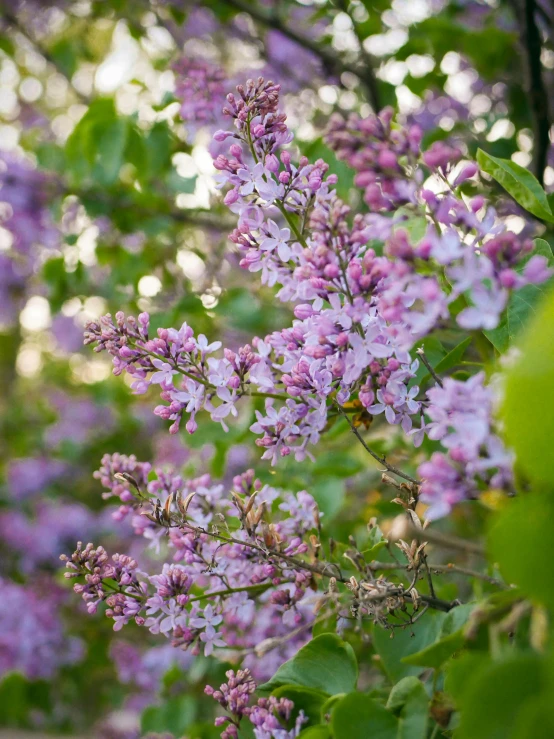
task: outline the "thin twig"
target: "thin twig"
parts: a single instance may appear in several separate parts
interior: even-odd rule
[[[347,421],[352,431],[364,448],[372,457],[386,468],[390,472],[416,485],[421,485],[420,481],[403,472],[395,466],[387,462],[385,458],[380,456],[369,447],[349,417],[340,404],[337,403],[336,406],[340,412]]]
[[[266,549],[255,543],[241,540],[230,536],[229,537],[197,527],[187,522],[173,524],[178,528],[186,528],[197,534],[204,534],[220,541],[236,544],[254,549],[267,557],[275,557],[283,560],[297,569],[303,569],[312,573],[329,579],[333,578],[345,585],[349,580],[339,575],[334,571],[328,572],[327,570],[330,565],[326,563],[321,563],[314,565],[269,548]],[[433,596],[419,595],[418,599],[429,605],[432,609],[447,612],[453,608],[457,603],[443,600]],[[385,599],[391,594],[389,592],[385,594],[376,594],[377,597],[369,596],[369,600]],[[413,595],[400,587],[398,593],[413,600]]]
[[[441,379],[435,371],[425,354],[424,349],[421,347],[416,350],[416,352],[420,357],[423,363],[436,383],[442,388],[443,387],[443,383]]]
[[[439,573],[451,573],[463,575],[484,581],[502,589],[509,589],[510,586],[495,578],[484,573],[450,563],[444,564],[433,563],[429,562],[429,567],[432,572]],[[401,569],[407,569],[408,565],[399,564],[390,562],[371,561],[368,566],[373,571],[389,571]]]
[[[230,588],[204,593],[202,595],[193,597],[186,602],[190,603],[220,596],[230,595],[234,593],[247,592],[257,593],[267,590],[274,585],[271,583],[262,583],[257,585],[253,585],[234,588]]]
[[[415,527],[408,523],[406,535],[415,538],[423,538],[427,541],[445,548],[455,549],[483,556],[485,555],[485,549],[481,544],[454,536],[441,533],[427,528],[423,530]]]
[[[534,145],[533,150],[533,167],[535,175],[542,186],[550,143],[549,95],[543,80],[541,58],[542,44],[539,30],[537,26],[535,16],[538,6],[537,0],[513,0],[514,7],[521,31],[520,37],[524,55],[527,74],[527,89],[533,124]]]

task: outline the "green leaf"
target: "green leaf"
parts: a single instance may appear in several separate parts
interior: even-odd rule
[[[518,335],[536,312],[539,301],[548,291],[554,282],[553,278],[540,285],[528,285],[512,293],[507,309],[498,327],[484,332],[487,337],[499,352],[504,353],[516,339]],[[546,257],[550,265],[554,261],[550,245],[544,239],[535,239],[535,250],[527,257],[517,269],[518,272],[522,272],[526,264],[532,256],[539,255]]]
[[[507,582],[516,584],[524,594],[551,607],[554,606],[554,570],[551,563],[551,555],[554,538],[552,524],[554,517],[554,496],[536,492],[532,494],[510,500],[509,506],[502,511],[489,533],[488,545],[491,555]]]
[[[407,676],[420,674],[424,668],[410,665],[403,662],[403,658],[420,651],[436,641],[447,614],[435,612],[428,612],[411,627],[401,630],[389,631],[376,626],[373,635],[375,648],[381,659],[384,669],[394,683]],[[390,638],[393,632],[394,637]]]
[[[196,186],[197,176],[190,177],[186,178],[179,175],[175,170],[171,170],[167,178],[167,183],[170,191],[177,194],[181,193],[186,194],[190,194],[194,193]]]
[[[514,199],[520,205],[538,218],[550,222],[554,220],[545,192],[536,178],[526,169],[511,161],[494,157],[480,149],[477,152],[477,161],[482,170],[495,179]]]
[[[416,665],[437,669],[456,652],[463,647],[465,640],[463,632],[461,629],[440,640],[434,644],[414,654],[402,659],[403,664]]]
[[[300,733],[298,739],[333,739],[329,727],[326,725],[320,724],[315,726],[309,727]]]
[[[35,151],[40,168],[53,170],[61,174],[65,168],[65,157],[64,150],[59,146],[49,143],[45,143],[39,145]]]
[[[356,658],[352,647],[337,636],[332,634],[322,634],[308,643],[290,660],[284,663],[267,683],[259,686],[259,690],[269,692],[280,686],[288,684],[307,687],[322,691],[329,695],[351,692],[356,686],[358,671]]]
[[[446,372],[459,364],[464,356],[466,350],[471,343],[472,337],[468,337],[455,346],[452,350],[448,352],[446,356],[437,363],[434,368],[437,373]]]
[[[380,704],[363,693],[356,692],[345,696],[335,707],[332,714],[331,722],[334,739],[398,739],[399,723],[397,718]]]
[[[315,473],[322,476],[349,477],[361,471],[364,467],[363,463],[343,453],[336,451],[322,452],[317,458],[313,469]]]
[[[535,248],[528,256],[524,261],[525,265],[531,257],[538,254],[546,257],[550,263],[553,258],[553,253],[551,245],[544,239],[537,238],[533,241]]]
[[[457,657],[451,660],[446,666],[445,688],[448,694],[453,697],[457,704],[461,703],[463,695],[469,687],[474,676],[487,664],[489,657],[487,653],[474,651],[468,651]]]
[[[284,697],[289,699],[294,702],[293,717],[293,722],[301,709],[309,720],[309,724],[318,724],[322,718],[321,714],[323,705],[328,699],[327,694],[320,691],[309,688],[292,685],[283,685],[273,691],[272,695],[278,698]]]
[[[522,707],[517,716],[510,739],[528,739],[529,737],[554,736],[554,719],[551,693],[543,690],[542,694],[528,699]]]
[[[533,699],[543,689],[542,681],[540,657],[534,653],[515,655],[511,659],[495,663],[489,663],[473,675],[467,688],[461,695],[461,721],[456,733],[457,739],[510,739],[516,720],[528,701]],[[545,726],[543,736],[553,736]]]
[[[0,34],[0,50],[7,54],[9,56],[13,56],[15,52],[15,47],[14,43],[11,38],[4,34]]]
[[[446,616],[437,641],[422,650],[402,659],[403,664],[416,665],[437,669],[455,653],[465,645],[465,638],[462,627],[467,621],[474,606],[470,604],[466,604],[453,609]]]
[[[40,680],[32,681],[27,680],[23,675],[13,672],[7,672],[0,682],[0,726],[4,727],[8,726],[31,727],[33,723],[31,717],[33,713],[39,713],[46,716],[51,710],[51,686],[45,681]]]
[[[400,716],[398,739],[425,739],[427,734],[428,714],[428,706],[429,700],[423,684],[416,678],[412,676],[403,679],[392,688],[387,704],[387,709]]]
[[[321,158],[329,165],[329,174],[336,174],[338,177],[338,182],[336,186],[337,192],[342,199],[347,200],[349,195],[349,191],[353,186],[354,172],[344,161],[338,160],[335,154],[324,142],[323,138],[320,137],[312,141],[298,142],[301,147],[304,154],[312,161]]]
[[[476,603],[468,603],[466,604],[460,605],[450,610],[446,616],[440,634],[440,639],[451,635],[455,633],[467,623],[472,612],[476,608]]]
[[[159,706],[150,706],[143,713],[141,719],[141,733],[156,732],[169,732],[177,736],[181,736],[186,730],[189,725],[194,721],[197,709],[197,703],[195,699],[192,695],[185,695],[169,699]]]
[[[77,69],[78,61],[76,46],[70,41],[66,39],[62,39],[50,48],[49,52],[51,56],[64,75],[70,80]]]
[[[429,352],[428,341],[434,337],[428,337],[427,341],[422,342],[421,346],[424,350],[425,354],[431,365],[438,374],[443,373],[457,366],[461,361],[466,350],[472,342],[472,337],[467,337],[449,352],[445,353],[444,347],[439,343],[443,352],[439,353],[436,349]],[[418,369],[414,383],[422,387],[426,385],[432,378],[422,361]]]
[[[366,550],[363,550],[362,554],[367,562],[370,562],[378,558],[377,556],[381,550],[387,547],[388,541],[380,541],[372,547]]]
[[[159,122],[154,125],[147,136],[146,145],[148,165],[148,169],[150,176],[159,177],[161,173],[168,169],[171,163],[172,136],[166,122]]]
[[[542,303],[528,327],[521,345],[521,354],[507,373],[505,390],[504,413],[505,432],[509,444],[516,452],[518,464],[532,481],[552,488],[553,470],[551,456],[552,439],[554,434],[554,382],[554,292],[550,291],[549,295]]]
[[[426,233],[428,226],[427,219],[423,216],[414,216],[408,209],[400,208],[394,213],[394,219],[397,220],[400,216],[405,219],[397,222],[393,229],[394,231],[403,230],[408,234],[409,240],[412,245],[416,245],[422,240]]]
[[[94,174],[99,183],[105,185],[111,185],[117,180],[123,161],[126,146],[128,130],[128,122],[124,119],[116,119],[103,127],[102,132],[98,140],[98,145],[96,161],[96,166],[94,170]]]
[[[421,683],[419,679],[414,676],[409,676],[401,680],[393,686],[386,704],[387,709],[397,714],[407,702],[411,694]]]
[[[79,122],[67,140],[65,150],[67,160],[71,175],[78,183],[91,175],[91,170],[97,159],[102,156],[99,147],[101,142],[106,143],[105,135],[108,129],[118,120],[113,99],[109,98],[101,98],[92,102],[84,116]],[[107,146],[109,154],[110,145],[108,142]],[[109,170],[109,161],[107,165]]]
[[[326,521],[334,516],[341,510],[345,495],[345,480],[334,477],[327,477],[324,479],[320,479],[311,485],[310,490],[317,503],[319,508],[325,515]]]
[[[136,167],[137,174],[140,179],[144,178],[147,166],[147,154],[145,141],[143,132],[134,125],[129,125],[124,159]]]

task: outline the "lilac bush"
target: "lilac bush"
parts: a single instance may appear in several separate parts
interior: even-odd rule
[[[193,739],[355,739],[379,734],[384,739],[550,735],[552,580],[549,564],[551,391],[552,251],[552,14],[546,2],[513,3],[268,0],[42,3],[13,0],[0,11],[0,449],[0,581],[0,727],[123,739],[186,737]]]
[[[309,463],[331,422],[343,417],[367,452],[387,470],[382,480],[401,491],[395,502],[405,508],[415,540],[397,542],[414,577],[408,585],[373,576],[379,565],[357,563],[358,576],[345,577],[340,565],[321,559],[326,543],[317,504],[308,491],[290,493],[263,484],[251,469],[233,479],[230,489],[205,475],[193,480],[119,454],[104,457],[97,478],[122,505],[114,515],[119,521],[132,513],[133,527],[158,552],[168,547],[170,558],[157,575],[142,572],[135,558],[80,543],[72,557],[61,556],[91,614],[104,602],[117,632],[132,621],[193,654],[242,657],[242,666],[266,679],[305,642],[324,614],[344,634],[363,619],[391,629],[399,609],[413,625],[429,607],[447,612],[458,604],[437,599],[425,551],[423,524],[448,515],[456,505],[492,488],[510,495],[514,491],[513,456],[502,441],[494,412],[494,391],[482,371],[463,380],[439,375],[431,365],[421,342],[438,331],[471,332],[496,330],[513,293],[546,282],[552,274],[547,255],[536,252],[533,242],[513,232],[475,185],[479,169],[458,145],[436,142],[425,150],[418,124],[398,125],[390,108],[368,118],[333,116],[326,132],[330,147],[356,171],[354,180],[369,210],[356,214],[336,194],[337,178],[324,160],[292,155],[292,133],[279,106],[280,86],[259,76],[227,95],[223,113],[233,126],[214,132],[215,141],[230,143],[228,154],[215,154],[214,164],[224,201],[239,222],[229,237],[241,254],[241,268],[260,275],[262,284],[279,287],[277,298],[293,304],[293,325],[232,350],[196,331],[187,323],[150,334],[150,316],[106,315],[86,326],[85,343],[112,356],[115,375],[129,374],[136,395],[158,384],[163,402],[153,412],[171,423],[169,433],[178,434],[182,421],[189,435],[197,432],[203,411],[227,433],[246,403],[261,397],[265,403],[250,428],[263,459],[275,466],[291,454],[299,464]],[[257,737],[297,737],[305,716],[300,711],[294,728],[286,729],[278,717],[289,720],[292,704],[284,698],[261,698],[255,708],[248,708],[248,695],[255,690],[249,670],[230,677],[218,692],[205,688],[231,715],[216,721],[225,739],[237,736],[241,718],[248,715]],[[414,469],[401,469],[371,449],[358,430],[363,417],[383,420],[417,448],[427,439],[440,447]],[[189,84],[209,97],[220,87],[198,86],[195,70]],[[431,376],[426,390],[416,382],[421,363]],[[195,112],[203,120],[216,118],[202,102]],[[427,570],[430,593],[415,587]],[[317,597],[317,577],[327,585]]]

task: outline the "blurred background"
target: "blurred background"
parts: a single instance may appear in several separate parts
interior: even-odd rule
[[[470,156],[483,144],[493,154],[533,168],[549,191],[554,187],[554,157],[541,127],[541,106],[553,102],[544,95],[531,105],[526,91],[534,84],[528,61],[535,54],[548,81],[554,74],[551,2],[536,2],[535,19],[547,42],[537,49],[522,42],[516,6],[505,0],[302,0],[207,0],[203,3],[183,0],[83,0],[51,2],[3,0],[0,4],[0,712],[0,737],[79,736],[131,739],[171,727],[176,736],[215,737],[212,702],[201,694],[206,681],[217,685],[226,665],[188,656],[136,627],[117,635],[103,616],[84,618],[59,569],[59,553],[73,551],[76,540],[103,542],[113,551],[134,549],[131,527],[113,521],[114,508],[93,476],[104,453],[122,452],[162,468],[170,463],[192,476],[206,472],[224,480],[252,465],[262,479],[297,490],[308,487],[320,504],[328,531],[344,538],[375,513],[393,516],[396,510],[376,489],[378,475],[339,430],[330,429],[315,463],[300,466],[291,461],[270,472],[246,443],[253,405],[226,434],[214,423],[202,425],[193,437],[173,436],[152,412],[156,393],[135,397],[124,379],[112,377],[109,359],[81,346],[84,323],[107,312],[151,312],[154,327],[191,324],[195,330],[234,348],[284,325],[291,318],[270,291],[239,269],[237,253],[225,236],[234,226],[230,212],[220,204],[213,178],[214,131],[221,127],[224,95],[248,77],[262,75],[280,82],[298,150],[313,159],[323,156],[339,176],[339,193],[355,207],[363,209],[350,172],[324,145],[321,133],[334,110],[368,113],[389,105],[423,128],[427,142],[448,137],[459,140]],[[377,430],[373,448],[402,456],[402,443],[390,428]],[[528,227],[516,206],[498,199],[516,233]],[[425,348],[432,362],[434,347]]]

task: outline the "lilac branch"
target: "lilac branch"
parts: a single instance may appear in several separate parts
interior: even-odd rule
[[[389,463],[385,458],[380,456],[376,453],[368,446],[356,427],[342,407],[337,403],[337,407],[342,416],[346,419],[353,433],[364,448],[375,460],[381,464],[390,472],[410,482],[415,485],[420,485],[421,482],[407,474],[403,472],[395,466]]]

